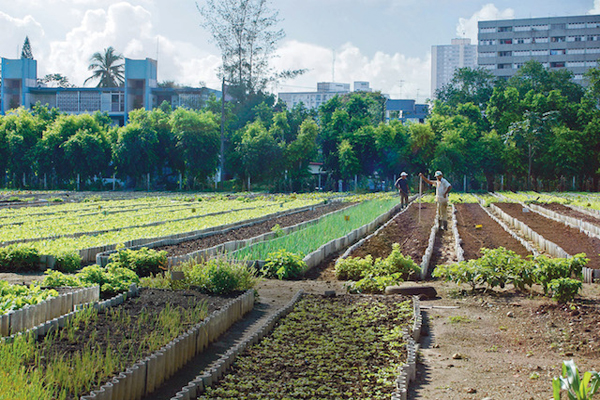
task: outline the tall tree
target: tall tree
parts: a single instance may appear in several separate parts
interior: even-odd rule
[[[269,66],[269,62],[273,56],[278,42],[286,36],[283,30],[277,28],[277,24],[280,20],[277,11],[270,8],[270,0],[207,0],[205,6],[201,7],[196,3],[198,9],[203,19],[202,26],[212,34],[214,41],[221,51],[222,59],[222,75],[234,87],[229,90],[241,100],[246,94],[259,92],[265,89],[267,83],[278,77],[285,78],[290,78],[304,71],[285,71],[275,75]]]
[[[32,52],[30,42],[28,36],[26,36],[22,49],[21,55],[21,59],[32,59],[34,58]]]
[[[116,53],[114,48],[111,46],[104,49],[104,53],[98,52],[94,53],[90,59],[90,63],[88,70],[93,71],[93,74],[84,81],[84,84],[91,80],[98,80],[97,87],[118,87],[123,85],[124,81],[124,64],[122,61],[124,58],[122,54]]]
[[[67,88],[74,87],[74,85],[70,83],[67,77],[62,75],[58,73],[48,74],[42,78],[38,78],[38,83],[45,84],[50,87],[54,87]]]

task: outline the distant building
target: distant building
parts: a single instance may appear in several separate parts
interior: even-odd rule
[[[10,59],[2,58],[2,85],[0,89],[0,114],[5,115],[9,110],[22,106],[30,108],[38,102],[51,108],[58,108],[61,112],[73,114],[90,113],[98,111],[108,113],[115,123],[122,125],[126,123],[129,112],[140,107],[150,110],[159,106],[163,101],[167,101],[173,107],[200,108],[212,93],[218,98],[222,97],[220,91],[207,88],[166,88],[158,87],[157,78],[157,61],[147,58],[143,60],[125,59],[125,66],[124,70],[125,83],[123,87],[106,88],[76,87],[70,88],[48,87],[37,83],[37,61],[32,59]]]
[[[337,95],[344,95],[350,93],[350,83],[324,82],[319,82],[317,85],[317,91],[309,92],[282,92],[278,93],[279,99],[286,103],[290,109],[301,103],[308,109],[317,109],[321,105]],[[368,82],[354,82],[354,91],[368,92],[372,92]]]
[[[497,77],[506,79],[512,76],[529,60],[537,61],[550,70],[559,69],[566,69],[573,72],[575,82],[583,83],[583,75],[589,68],[597,66],[600,55],[600,15],[585,15],[581,16],[571,16],[504,20],[482,21],[478,22],[478,38],[479,42],[478,59],[478,65],[488,70]]]
[[[473,68],[477,68],[477,46],[472,44],[469,38],[452,39],[450,45],[436,45],[432,46],[431,74],[431,99],[435,98],[436,91],[437,91],[450,82],[456,70],[463,67]]]
[[[386,122],[390,122],[392,120],[401,120],[403,123],[408,122],[424,123],[429,113],[429,106],[426,104],[417,104],[415,100],[405,99],[388,99],[386,102]]]

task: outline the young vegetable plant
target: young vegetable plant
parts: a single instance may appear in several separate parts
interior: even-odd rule
[[[562,390],[566,391],[569,400],[590,400],[600,387],[600,373],[593,371],[584,372],[583,378],[580,378],[579,372],[573,360],[563,362],[562,371],[563,376],[553,378],[553,390],[554,400],[560,400]]]

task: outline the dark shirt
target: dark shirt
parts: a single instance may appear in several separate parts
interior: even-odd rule
[[[409,190],[408,189],[408,183],[406,179],[399,178],[396,182],[396,187],[401,190],[405,193],[408,194]]]

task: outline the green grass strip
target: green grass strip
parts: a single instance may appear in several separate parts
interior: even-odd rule
[[[245,248],[235,253],[235,257],[239,259],[262,260],[266,259],[268,254],[283,249],[295,253],[305,255],[314,251],[324,244],[330,241],[346,235],[353,230],[372,221],[377,217],[390,209],[399,202],[397,198],[374,200],[365,202],[343,211],[324,217],[317,223],[284,236]]]

